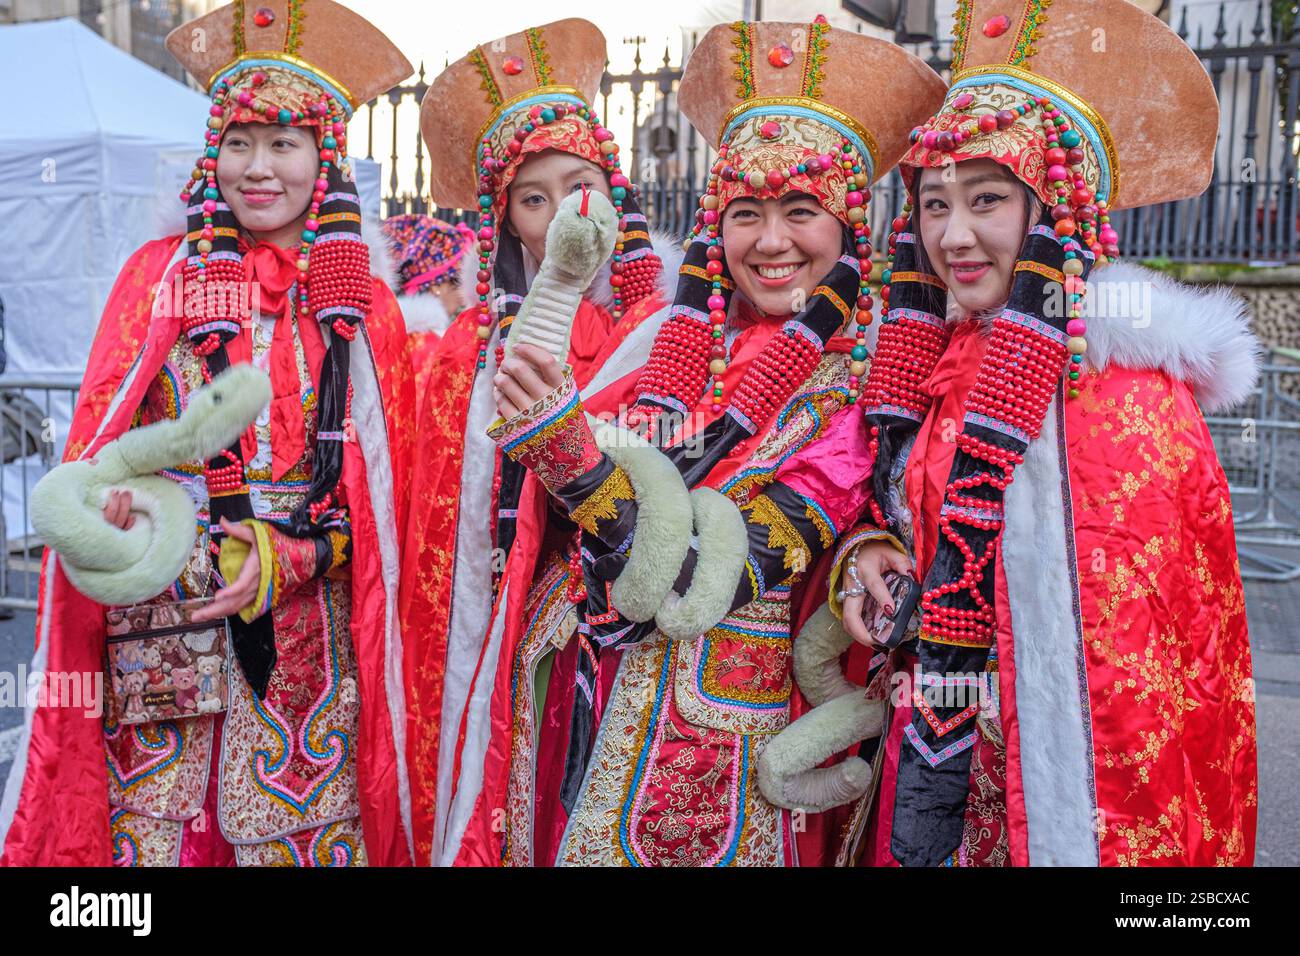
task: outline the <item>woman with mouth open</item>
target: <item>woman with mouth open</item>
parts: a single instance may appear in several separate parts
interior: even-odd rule
[[[893,226],[888,304],[862,402],[878,453],[871,484],[886,518],[843,540],[829,586],[847,631],[876,654],[866,627],[886,568],[913,564],[923,597],[869,693],[889,702],[870,789],[856,802],[843,858],[864,865],[1248,865],[1253,861],[1256,797],[1255,729],[1249,644],[1227,484],[1202,414],[1225,410],[1251,393],[1260,359],[1243,304],[1223,292],[1194,290],[1121,261],[1109,211],[1197,195],[1211,179],[1218,113],[1214,90],[1198,57],[1163,23],[1123,0],[1072,0],[1044,10],[1033,0],[960,0],[951,86],[942,110],[913,132],[902,166],[910,201]],[[861,585],[837,592],[845,563],[854,566]],[[1105,49],[1093,46],[1098,23],[1108,24]]]
[[[497,762],[486,762],[487,792],[504,795],[505,827],[498,835],[486,811],[470,824],[478,862],[639,866],[791,865],[799,862],[796,838],[804,826],[760,794],[755,767],[768,740],[788,723],[791,705],[791,626],[809,570],[866,508],[870,455],[855,400],[866,363],[871,243],[865,224],[869,187],[906,147],[906,131],[941,101],[942,83],[923,62],[890,43],[836,29],[820,18],[811,24],[744,22],[713,27],[690,57],[677,97],[684,116],[720,150],[679,275],[676,297],[641,370],[593,396],[576,396],[571,371],[524,345],[505,361],[494,384],[502,421],[490,432],[510,456],[530,469],[535,500],[563,511],[582,535],[579,561],[538,570],[544,600],[511,600],[504,615],[505,643],[541,650],[548,641],[577,642],[580,649],[557,767],[542,780],[533,766],[512,758],[534,733],[532,708],[516,708]],[[500,671],[494,705],[503,715],[528,688],[526,675]],[[869,95],[856,76],[878,77],[896,96]],[[544,821],[533,813],[542,802],[557,806]]]
[[[213,634],[200,635],[209,653],[196,656],[175,637],[150,678],[184,671],[203,691],[197,714],[159,710],[132,724],[113,706],[100,718],[52,705],[35,708],[0,808],[0,848],[5,865],[296,866],[410,865],[411,859],[397,606],[397,581],[412,397],[401,315],[368,245],[347,149],[346,124],[355,107],[411,75],[411,64],[371,23],[331,0],[268,0],[262,5],[229,4],[172,31],[167,47],[210,95],[202,152],[176,206],[185,227],[134,252],[110,295],[92,348],[67,444],[66,459],[88,459],[128,429],[177,418],[199,388],[233,364],[251,363],[269,373],[272,400],[238,441],[212,460],[180,462],[160,473],[189,491],[199,521],[189,559],[175,583],[131,613],[132,620],[175,623],[174,603],[207,598],[192,620],[228,626],[225,648]],[[103,667],[109,610],[73,589],[56,555],[47,550],[43,564],[36,667],[58,673],[95,672]],[[119,528],[131,527],[143,509],[124,491],[109,500],[103,518]],[[156,697],[179,696],[178,678],[163,678]]]

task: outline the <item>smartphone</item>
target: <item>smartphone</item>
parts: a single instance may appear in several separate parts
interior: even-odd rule
[[[921,593],[920,584],[910,576],[887,570],[883,577],[889,590],[895,611],[893,615],[887,614],[884,609],[868,595],[865,606],[872,610],[866,622],[869,635],[879,645],[892,649],[904,641],[908,625],[919,601]]]

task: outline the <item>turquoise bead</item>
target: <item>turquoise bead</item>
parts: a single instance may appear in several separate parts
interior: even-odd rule
[[[626,191],[624,187],[612,187],[611,192],[612,198],[616,200],[620,200],[626,197]]]
[[[851,352],[851,357],[856,361],[865,361],[868,356],[867,350],[865,346],[854,346]]]
[[[1081,141],[1081,136],[1076,130],[1064,130],[1060,135],[1060,141],[1063,146],[1067,148],[1072,148],[1078,146]]]
[[[541,111],[540,118],[546,123],[550,123],[555,121],[556,115],[554,110],[550,108],[546,108]]]
[[[303,240],[306,242],[312,242],[316,237],[316,232],[309,230],[304,230],[301,235]]]
[[[322,143],[323,148],[330,149],[335,149],[337,145],[336,139],[332,136],[327,136],[323,138]]]
[[[293,118],[293,114],[287,109],[281,108],[278,113],[277,118],[280,124],[285,125],[290,124]]]
[[[217,147],[207,147],[206,152],[206,157],[214,159],[218,157],[219,151]]]
[[[204,194],[205,198],[214,200],[218,198],[219,194],[217,189],[212,187],[205,188]]]

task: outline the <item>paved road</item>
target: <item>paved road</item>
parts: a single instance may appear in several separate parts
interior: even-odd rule
[[[1260,772],[1259,825],[1256,863],[1262,866],[1300,866],[1300,664],[1300,582],[1277,584],[1251,582],[1246,585],[1247,610],[1250,621],[1256,689]],[[34,614],[19,611],[12,620],[0,621],[0,672],[14,673],[20,662],[29,663],[34,629]],[[7,777],[22,718],[18,708],[0,707],[0,781]]]

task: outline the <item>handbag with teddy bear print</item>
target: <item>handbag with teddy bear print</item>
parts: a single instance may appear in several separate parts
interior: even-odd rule
[[[177,719],[226,711],[228,695],[228,626],[225,620],[194,622],[191,616],[211,598],[177,602],[149,603],[107,610],[107,669],[112,689],[110,716],[114,722],[128,724]]]

